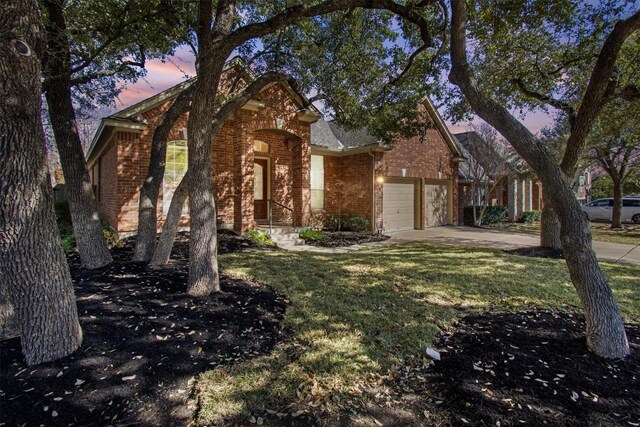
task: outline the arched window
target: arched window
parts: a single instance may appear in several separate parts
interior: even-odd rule
[[[163,186],[163,213],[165,216],[168,212],[172,197],[177,187],[186,173],[188,165],[188,161],[187,140],[178,140],[176,141],[168,141],[167,146],[166,159]]]
[[[254,151],[258,152],[262,152],[266,153],[269,152],[269,144],[259,140],[254,140]]]

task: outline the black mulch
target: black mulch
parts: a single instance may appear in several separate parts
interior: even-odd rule
[[[55,362],[28,368],[24,363],[18,338],[4,341],[0,350],[0,425],[79,425],[83,426],[122,425],[151,425],[155,426],[184,425],[190,420],[196,404],[191,398],[193,378],[206,369],[229,364],[270,351],[285,335],[280,326],[288,301],[267,287],[222,276],[222,293],[207,298],[195,299],[185,294],[187,275],[187,238],[183,234],[175,246],[173,263],[167,268],[151,269],[142,264],[129,262],[132,251],[132,241],[127,241],[125,247],[113,250],[115,262],[110,266],[92,271],[79,269],[75,257],[70,258],[84,340],[82,348],[72,355]],[[221,234],[220,252],[235,250],[257,250],[248,240],[229,234]]]
[[[375,234],[356,232],[336,232],[322,231],[322,238],[316,240],[310,239],[305,240],[305,243],[309,245],[327,247],[344,247],[358,244],[383,241],[389,239],[389,236],[379,234]]]
[[[503,251],[509,254],[515,255],[544,258],[563,259],[564,257],[562,249],[558,249],[536,246],[531,247],[526,247],[507,250]]]
[[[582,316],[563,313],[543,312],[472,315],[464,318],[458,323],[453,333],[442,336],[436,346],[444,350],[441,361],[425,374],[430,404],[425,414],[442,424],[507,426],[511,425],[632,426],[640,425],[640,331],[638,325],[628,325],[627,331],[632,353],[627,359],[615,361],[600,359],[588,351],[584,336],[584,321]]]

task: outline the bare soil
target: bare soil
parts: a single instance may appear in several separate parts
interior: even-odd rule
[[[373,380],[373,402],[357,405],[346,411],[348,422],[342,421],[343,425],[362,424],[361,420],[384,425],[489,426],[547,425],[578,426],[640,426],[640,325],[626,325],[632,353],[625,360],[606,360],[596,357],[587,349],[584,337],[584,318],[577,314],[538,311],[497,314],[490,312],[470,315],[459,320],[450,332],[441,334],[434,345],[440,352],[441,360],[420,364],[409,364],[395,368],[378,387]]]
[[[133,242],[127,241],[124,248],[113,249],[114,263],[102,269],[89,271],[79,268],[75,256],[70,259],[84,339],[82,347],[73,354],[54,362],[27,368],[21,353],[19,338],[4,341],[0,350],[0,425],[14,426],[65,425],[98,426],[109,425],[167,426],[188,424],[198,404],[192,398],[194,378],[206,369],[235,363],[241,360],[269,352],[286,335],[279,326],[289,301],[268,287],[221,276],[222,293],[196,300],[185,293],[188,271],[186,234],[176,244],[171,265],[165,268],[150,268],[143,264],[130,262]],[[259,250],[249,240],[230,234],[221,234],[220,251],[241,250]]]
[[[309,239],[305,240],[306,244],[314,246],[329,247],[344,247],[358,244],[383,241],[389,239],[389,236],[379,234],[375,234],[358,232],[346,232],[340,231],[336,232],[326,231],[322,231],[322,239],[315,240]]]

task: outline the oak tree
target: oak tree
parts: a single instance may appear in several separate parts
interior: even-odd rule
[[[0,278],[1,294],[14,308],[26,362],[31,365],[57,359],[73,352],[80,346],[82,339],[71,278],[65,255],[60,243],[53,208],[53,195],[49,180],[40,115],[41,107],[41,60],[45,47],[44,31],[39,13],[34,2],[29,0],[17,0],[3,3],[0,10],[0,54],[3,59],[0,63],[0,160]]]

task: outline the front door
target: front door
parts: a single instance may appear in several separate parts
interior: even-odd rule
[[[268,192],[268,159],[255,159],[254,164],[254,220],[264,220],[268,218],[268,210],[267,206]]]

